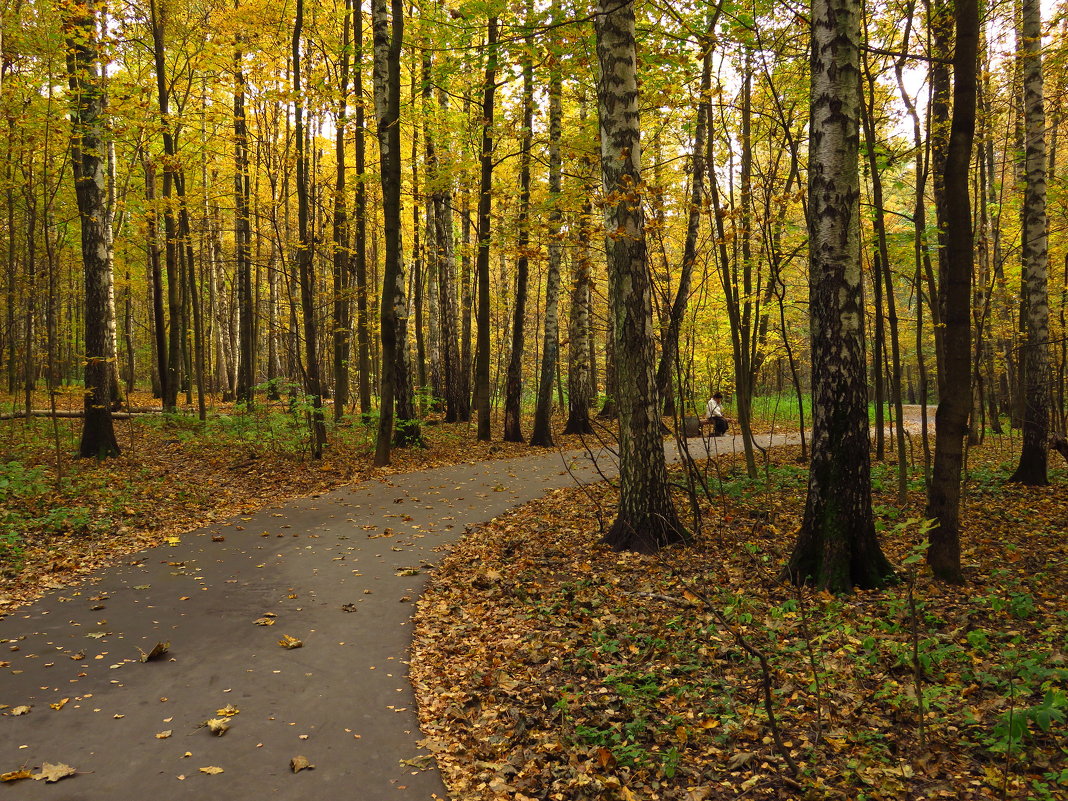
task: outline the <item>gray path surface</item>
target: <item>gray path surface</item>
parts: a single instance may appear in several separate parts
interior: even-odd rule
[[[49,762],[71,764],[79,774],[54,784],[28,779],[0,788],[0,798],[64,800],[225,798],[231,801],[266,798],[377,801],[446,797],[436,769],[420,769],[417,717],[405,661],[411,639],[410,616],[441,546],[455,540],[467,527],[490,519],[553,488],[597,477],[586,455],[549,452],[511,460],[453,466],[377,480],[273,507],[183,535],[180,544],[150,549],[83,586],[58,591],[0,621],[0,705],[0,773]],[[214,737],[201,724],[229,704],[239,710],[225,736]],[[159,661],[140,663],[138,648],[149,651],[157,641],[170,641],[170,652]],[[289,760],[304,755],[317,768],[292,774]],[[284,634],[301,639],[304,647],[287,651],[276,644]],[[735,437],[710,441],[719,453],[741,446]],[[13,716],[13,707],[31,705],[29,714]],[[597,460],[612,474],[611,459],[602,454]],[[208,766],[224,769],[216,776],[199,772]],[[253,624],[270,613],[275,625]],[[696,439],[690,444],[695,456],[702,447]]]

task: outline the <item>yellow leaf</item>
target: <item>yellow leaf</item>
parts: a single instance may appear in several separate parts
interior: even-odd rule
[[[215,766],[208,766],[199,768],[200,772],[210,775],[215,775],[220,774],[224,772],[223,768]]]
[[[299,639],[286,634],[277,643],[282,647],[288,649],[295,649],[303,646],[303,642]]]
[[[172,736],[172,730],[167,730],[157,733],[155,736],[156,739],[166,739]]]
[[[55,703],[51,703],[50,706],[53,710],[60,710],[69,702],[69,698],[66,697]]]
[[[294,757],[290,761],[290,767],[293,773],[297,773],[305,769],[314,769],[315,766],[304,756],[299,755]]]
[[[22,768],[21,770],[13,771],[0,774],[0,782],[12,782],[32,777],[31,771]]]
[[[208,719],[204,725],[209,729],[211,733],[217,736],[223,736],[230,727],[230,721],[225,718]]]
[[[46,762],[42,764],[41,772],[33,775],[32,778],[39,780],[43,779],[47,783],[55,782],[67,777],[75,775],[76,769],[68,765],[60,763],[54,764]]]
[[[238,714],[241,711],[231,704],[228,704],[224,707],[217,710],[216,714],[221,717],[231,717]]]

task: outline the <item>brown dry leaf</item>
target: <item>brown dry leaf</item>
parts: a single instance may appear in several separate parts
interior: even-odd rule
[[[303,642],[299,639],[288,635],[284,635],[278,642],[280,646],[286,649],[294,649],[303,647]]]
[[[172,730],[167,730],[159,732],[155,735],[155,738],[160,740],[170,738],[172,735]]]
[[[235,707],[231,704],[227,704],[226,706],[216,711],[216,714],[221,717],[231,717],[239,714],[240,710]]]
[[[170,641],[164,642],[162,641],[155,644],[150,651],[146,652],[138,647],[140,654],[140,661],[143,663],[156,659],[166,654],[169,651]]]
[[[293,773],[297,773],[305,769],[314,769],[315,765],[311,764],[307,757],[300,755],[293,757],[290,761],[290,767]]]
[[[46,783],[52,783],[76,774],[76,770],[74,767],[61,763],[54,764],[46,762],[42,764],[41,773],[33,774],[32,778],[35,780],[45,780]]]
[[[13,771],[0,774],[0,782],[5,783],[13,782],[33,777],[31,771],[24,769]]]
[[[216,718],[205,721],[204,726],[206,726],[213,735],[218,736],[224,735],[229,729],[231,724],[229,719],[225,718]]]
[[[208,766],[199,768],[199,772],[211,775],[215,775],[223,773],[224,769],[220,767],[214,766]]]
[[[13,716],[20,716],[24,715],[29,714],[32,708],[30,705],[21,705],[13,708],[12,709],[10,714]]]
[[[270,626],[275,624],[276,619],[272,617],[268,617],[264,616],[259,618],[254,621],[254,625],[265,626]]]

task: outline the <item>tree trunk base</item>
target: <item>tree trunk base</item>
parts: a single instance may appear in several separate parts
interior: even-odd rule
[[[398,420],[393,432],[393,447],[416,447],[425,448],[426,444],[421,432],[421,427],[418,421],[414,420]]]
[[[677,518],[669,519],[665,516],[651,515],[639,520],[628,520],[621,513],[602,538],[602,543],[619,552],[625,551],[646,554],[654,554],[666,546],[677,544],[689,544],[692,540],[691,534],[678,522]]]
[[[594,432],[594,428],[588,416],[584,414],[580,415],[571,416],[568,420],[563,431],[564,435],[574,434],[577,435],[592,435]]]

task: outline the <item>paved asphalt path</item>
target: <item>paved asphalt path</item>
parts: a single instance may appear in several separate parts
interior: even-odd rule
[[[464,464],[380,479],[268,508],[182,535],[179,543],[147,550],[82,586],[56,591],[0,620],[0,709],[0,773],[58,762],[75,767],[78,774],[55,783],[27,779],[0,787],[0,799],[77,801],[280,798],[367,801],[446,798],[441,778],[415,744],[420,736],[405,660],[411,640],[410,615],[442,548],[465,530],[556,488],[598,476],[588,455],[547,452],[510,460]],[[224,736],[214,736],[201,724],[229,705],[238,710]],[[148,652],[160,640],[171,644],[163,658],[142,663],[138,649]],[[708,440],[720,453],[740,446],[738,437]],[[301,755],[317,767],[293,774],[289,759]],[[302,640],[303,648],[285,649],[277,643],[285,635]],[[610,475],[612,459],[603,452],[597,460]],[[690,440],[694,455],[703,448],[700,440]],[[203,774],[203,767],[223,768],[223,773]],[[18,706],[30,706],[29,714],[13,715]]]

